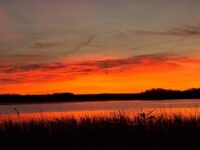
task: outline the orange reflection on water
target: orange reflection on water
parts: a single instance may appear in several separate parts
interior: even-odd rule
[[[107,116],[111,115],[112,112],[111,111],[107,111],[101,110],[103,111],[80,111],[62,112],[42,112],[30,113],[12,114],[6,114],[0,115],[0,121],[12,120],[13,121],[22,121],[39,120],[49,120],[65,118],[73,118],[78,119],[84,117],[89,117],[87,118],[96,117]]]
[[[178,115],[186,118],[193,117],[200,117],[200,108],[196,107],[198,108],[165,108],[151,109],[147,109],[141,110],[137,109],[133,111],[111,111],[106,110],[88,111],[81,111],[61,112],[43,112],[31,113],[11,114],[6,114],[0,115],[0,121],[9,121],[7,120],[16,121],[21,121],[40,120],[45,120],[45,121],[57,119],[68,118],[73,118],[78,120],[81,118],[89,118],[108,117],[113,117],[117,116],[122,115],[134,118],[135,117],[139,114],[143,112],[150,115],[157,116],[161,116],[161,115],[168,118]]]

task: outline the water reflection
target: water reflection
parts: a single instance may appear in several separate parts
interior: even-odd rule
[[[73,117],[77,118],[86,117],[95,117],[104,116],[108,117],[119,112],[126,115],[131,116],[138,115],[138,113],[145,112],[147,113],[151,111],[154,116],[162,114],[163,115],[171,116],[175,114],[182,115],[186,117],[196,116],[200,116],[200,100],[166,100],[164,101],[121,101],[99,102],[94,102],[72,103],[62,103],[40,104],[34,104],[12,105],[0,105],[0,120],[9,120],[9,119],[17,121],[35,119],[42,119],[49,120],[57,118],[68,117]]]

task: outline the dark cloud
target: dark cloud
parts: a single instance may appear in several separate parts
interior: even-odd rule
[[[94,63],[92,64],[98,66],[98,68],[105,69],[109,69],[117,67],[125,66],[130,65],[134,66],[145,65],[143,64],[147,65],[163,63],[165,63],[174,60],[187,58],[185,57],[178,56],[171,54],[165,53],[162,53],[158,54],[149,54],[136,56],[123,59],[118,59],[108,60],[92,62]]]
[[[174,28],[168,31],[162,31],[164,32],[158,31],[146,31],[142,30],[134,31],[133,32],[137,34],[148,35],[160,35],[175,36],[181,36],[185,37],[196,36],[200,36],[200,26],[196,25],[198,26],[190,25],[186,25],[178,28]]]
[[[60,69],[67,66],[61,63],[50,63],[46,64],[40,63],[18,63],[20,64],[16,64],[4,65],[0,66],[0,72],[8,73],[23,72],[32,71],[41,70],[45,71],[57,69]]]
[[[145,71],[146,66],[151,69],[151,72],[153,68],[154,70],[153,66],[159,66],[155,68],[161,68],[160,66],[169,68],[180,67],[182,64],[182,62],[187,63],[191,62],[195,64],[200,62],[199,60],[196,61],[185,56],[180,56],[171,54],[162,53],[158,54],[151,54],[135,56],[127,58],[119,59],[111,59],[95,61],[86,61],[66,63],[14,63],[0,63],[0,83],[5,84],[5,83],[38,82],[52,81],[56,79],[63,80],[70,80],[74,79],[83,75],[100,72],[105,74],[114,73],[112,72],[118,73],[124,71],[135,70],[137,73],[137,69],[141,70],[141,69]]]
[[[160,54],[155,54],[141,55],[127,58],[121,59],[112,59],[96,61],[87,61],[72,63],[20,63],[12,64],[14,63],[6,64],[1,64],[0,67],[0,72],[9,73],[22,72],[40,70],[48,71],[50,70],[67,69],[71,69],[69,70],[73,72],[77,72],[84,71],[89,72],[94,70],[94,68],[98,70],[99,69],[105,69],[117,67],[128,65],[139,65],[144,63],[148,64],[157,63],[162,63],[166,62],[170,60],[174,60],[188,58],[175,55],[163,53]]]
[[[61,44],[55,43],[46,43],[36,42],[33,46],[33,48],[38,49],[45,49],[57,47]]]

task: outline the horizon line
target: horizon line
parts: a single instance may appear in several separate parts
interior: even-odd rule
[[[192,88],[181,89],[177,89],[161,88],[152,88],[138,92],[128,92],[120,93],[114,92],[110,93],[112,92],[109,92],[105,93],[107,92],[91,93],[81,93],[65,92],[56,92],[50,93],[34,94],[27,94],[11,93],[0,93],[0,97],[2,95],[11,95],[26,96],[41,96],[45,95],[43,96],[48,95],[65,94],[80,95],[95,95],[110,94],[117,94],[115,95],[120,94],[140,94],[148,91],[157,90],[173,91],[185,92],[183,91],[196,90],[200,90],[200,86],[199,88],[194,88],[194,87]]]

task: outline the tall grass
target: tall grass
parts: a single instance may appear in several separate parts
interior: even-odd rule
[[[81,150],[85,149],[90,150],[107,150],[146,149],[171,149],[199,149],[200,133],[200,115],[194,115],[190,117],[185,117],[180,114],[167,117],[164,113],[153,117],[152,113],[141,113],[137,115],[128,115],[118,112],[108,116],[82,117],[78,119],[74,117],[64,117],[50,120],[46,119],[34,119],[27,121],[14,121],[10,119],[5,120],[0,123],[0,149],[52,149]]]

